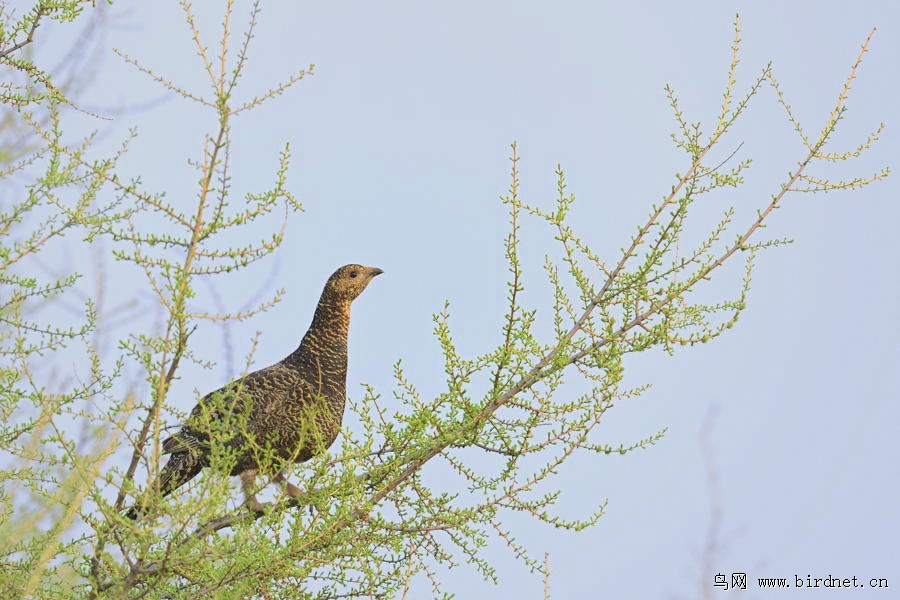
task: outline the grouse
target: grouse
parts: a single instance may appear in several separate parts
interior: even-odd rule
[[[194,408],[181,430],[162,442],[162,453],[171,455],[153,487],[162,496],[166,496],[193,478],[204,468],[209,466],[212,452],[225,455],[230,451],[230,475],[239,475],[245,497],[244,505],[255,511],[261,511],[264,507],[255,496],[257,472],[274,474],[273,479],[284,485],[291,498],[301,495],[301,490],[285,480],[282,470],[291,463],[303,462],[325,451],[335,440],[340,430],[346,399],[347,350],[351,303],[382,270],[350,263],[331,274],[325,285],[311,324],[297,349],[278,363],[251,373],[205,396]],[[130,519],[136,519],[144,509],[134,505],[125,514]]]

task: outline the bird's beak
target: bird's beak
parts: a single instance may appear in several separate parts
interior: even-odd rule
[[[371,266],[369,275],[371,279],[372,278],[385,272],[383,270],[379,268],[372,267]]]

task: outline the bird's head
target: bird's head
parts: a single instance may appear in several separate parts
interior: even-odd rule
[[[382,269],[354,264],[350,264],[342,267],[333,273],[326,283],[325,292],[341,300],[349,302],[359,296],[375,276],[383,273]]]

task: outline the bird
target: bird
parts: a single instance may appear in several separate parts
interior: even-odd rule
[[[165,497],[192,479],[210,465],[213,454],[230,452],[233,466],[228,474],[239,476],[245,499],[243,505],[253,511],[262,512],[267,507],[255,497],[257,474],[274,475],[273,480],[285,486],[288,495],[294,498],[302,495],[301,489],[287,481],[282,470],[292,463],[300,463],[322,453],[331,446],[339,434],[346,402],[346,381],[348,357],[348,337],[351,304],[383,270],[350,263],[337,269],[326,282],[311,323],[300,344],[293,352],[276,364],[250,373],[203,397],[193,409],[180,430],[162,442],[162,452],[170,457],[152,487],[161,497]],[[124,513],[128,519],[137,519],[147,508],[136,503]]]

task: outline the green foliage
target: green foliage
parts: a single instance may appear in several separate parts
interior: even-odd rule
[[[670,353],[681,346],[708,342],[732,327],[746,307],[756,253],[788,241],[758,238],[788,193],[853,189],[884,177],[888,172],[837,182],[807,174],[813,164],[851,160],[876,141],[880,128],[851,152],[825,151],[839,121],[846,115],[846,98],[868,39],[827,120],[812,137],[798,124],[769,64],[737,95],[738,23],[721,110],[709,128],[687,119],[672,88],[666,87],[677,125],[671,139],[684,154],[684,168],[615,258],[604,259],[586,243],[570,217],[575,200],[561,167],[556,170],[557,198],[550,206],[527,202],[520,195],[518,149],[512,145],[510,187],[501,200],[508,210],[506,308],[495,346],[475,356],[463,356],[454,342],[449,303],[434,318],[434,333],[443,355],[447,387],[434,397],[423,395],[398,359],[390,411],[375,388],[349,402],[363,427],[344,432],[339,446],[296,469],[303,498],[283,498],[263,513],[227,509],[228,483],[222,475],[195,479],[180,497],[161,499],[139,483],[159,473],[171,385],[185,360],[211,366],[192,354],[191,337],[199,323],[246,320],[280,301],[281,289],[245,311],[210,310],[201,285],[238,276],[279,250],[288,216],[302,209],[286,185],[291,148],[284,145],[269,188],[232,204],[231,143],[238,116],[280,94],[313,70],[312,66],[241,102],[237,95],[259,9],[254,3],[239,47],[233,52],[233,3],[228,1],[216,53],[211,55],[187,1],[181,7],[208,81],[208,95],[195,94],[126,56],[122,57],[169,90],[209,111],[212,125],[195,160],[196,193],[191,202],[172,202],[137,179],[125,180],[116,167],[136,135],[129,136],[113,156],[95,157],[93,135],[73,143],[63,136],[64,110],[73,100],[23,54],[43,18],[73,20],[84,2],[40,2],[18,21],[5,13],[0,26],[0,62],[25,83],[0,86],[4,109],[21,116],[35,147],[22,155],[9,151],[0,178],[25,177],[24,194],[0,212],[0,448],[11,466],[0,472],[0,588],[4,597],[177,598],[279,598],[392,597],[405,592],[414,577],[425,576],[439,598],[443,593],[435,568],[465,562],[489,580],[497,580],[485,545],[499,538],[531,569],[545,569],[516,538],[508,517],[517,513],[568,531],[593,526],[604,513],[604,500],[585,515],[561,515],[554,477],[576,455],[624,454],[656,443],[664,432],[621,446],[599,442],[595,431],[612,405],[648,389],[623,386],[627,355],[658,348]],[[682,238],[695,206],[712,194],[741,186],[752,161],[715,157],[751,100],[768,85],[772,88],[807,150],[753,218],[741,224],[730,206],[692,248]],[[88,244],[109,242],[111,256],[136,271],[161,318],[155,331],[134,330],[117,342],[113,358],[101,356],[99,298],[85,295],[76,326],[58,327],[43,311],[77,295],[81,272],[41,278],[36,259],[56,244]],[[690,300],[725,263],[743,258],[744,278],[731,297],[710,304]],[[543,225],[550,240],[542,274],[520,258],[524,219]],[[63,374],[40,369],[72,345],[88,356],[84,371]],[[122,389],[125,367],[138,368],[150,396],[138,399]],[[525,288],[540,285],[551,291],[552,307],[526,304]],[[129,522],[120,513],[135,498],[152,509],[151,517]],[[222,445],[212,459],[221,473],[235,458]],[[251,226],[264,232],[253,243],[233,241]],[[210,406],[225,414],[232,396],[226,393]],[[124,470],[107,467],[112,455],[129,457]],[[224,428],[240,428],[241,415],[231,415]],[[46,119],[23,112],[26,107],[42,107]]]

